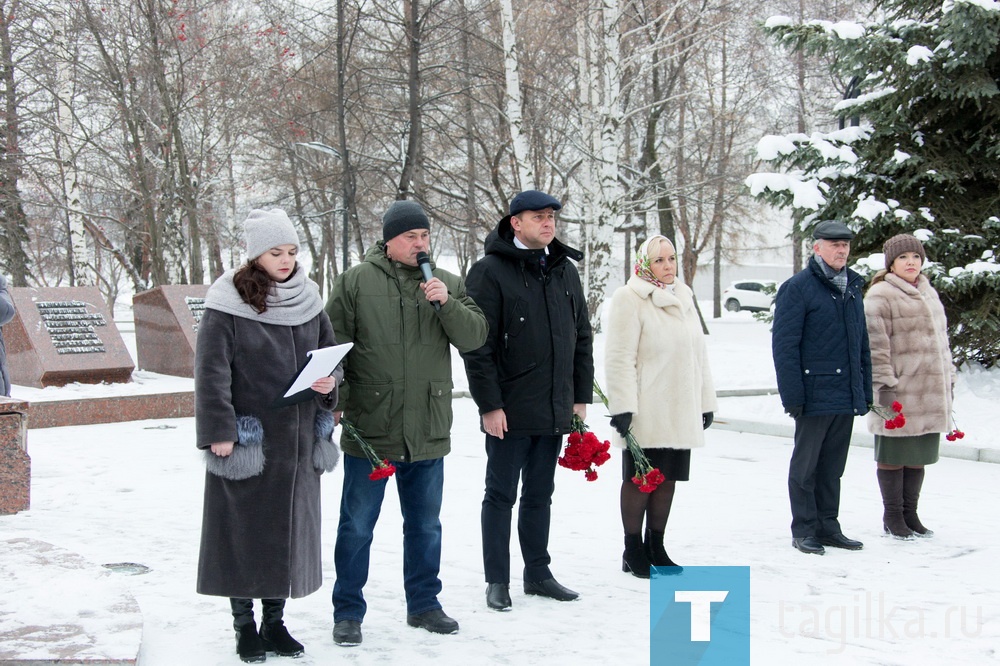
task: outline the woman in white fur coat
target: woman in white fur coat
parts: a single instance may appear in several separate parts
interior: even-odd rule
[[[917,514],[917,504],[924,477],[924,466],[938,461],[940,433],[951,430],[952,391],[955,375],[950,349],[945,312],[937,293],[920,270],[927,256],[921,242],[912,235],[900,234],[884,242],[886,269],[875,274],[864,300],[872,363],[873,391],[880,405],[887,407],[898,401],[902,406],[906,421],[901,429],[885,429],[885,420],[872,411],[867,418],[868,429],[875,435],[875,460],[884,509],[883,522],[885,532],[899,538],[933,535],[932,531],[923,526]]]
[[[650,576],[650,566],[677,567],[667,554],[662,543],[677,481],[689,479],[691,449],[704,445],[703,430],[711,425],[716,407],[716,397],[708,364],[704,336],[691,289],[677,280],[676,249],[666,237],[656,234],[643,243],[636,255],[635,273],[624,286],[615,291],[611,302],[606,339],[606,383],[612,425],[616,430],[615,445],[624,449],[624,435],[630,430],[651,462],[667,479],[651,493],[643,493],[631,480],[636,472],[631,454],[623,451],[623,479],[620,499],[625,541],[622,570],[642,578]],[[643,521],[646,527],[643,541]]]

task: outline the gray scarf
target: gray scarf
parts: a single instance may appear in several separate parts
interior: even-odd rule
[[[272,288],[266,299],[266,312],[259,313],[241,298],[232,280],[238,269],[231,269],[221,276],[208,290],[205,300],[205,307],[243,318],[258,320],[263,323],[275,325],[296,326],[308,322],[323,310],[323,304],[317,284],[306,277],[304,270],[299,266],[293,275],[283,283],[272,282]]]

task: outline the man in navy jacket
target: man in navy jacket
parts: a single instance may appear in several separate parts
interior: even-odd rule
[[[772,333],[772,349],[780,397],[786,412],[795,419],[794,447],[790,462],[788,484],[792,516],[793,546],[805,553],[824,554],[824,546],[858,550],[864,545],[843,535],[838,519],[841,478],[846,465],[854,418],[867,412],[872,401],[871,361],[861,293],[865,278],[845,267],[854,234],[843,224],[829,219],[815,226],[813,255],[806,268],[781,285],[776,298]]]

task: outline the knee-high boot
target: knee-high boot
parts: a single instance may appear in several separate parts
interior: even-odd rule
[[[925,474],[924,467],[917,468],[905,467],[903,471],[903,516],[906,524],[917,536],[928,537],[933,536],[933,531],[925,527],[921,522],[917,514],[917,506]]]
[[[266,652],[258,632],[253,613],[253,599],[241,598],[230,598],[231,609],[234,620],[234,628],[236,632],[237,652],[242,661],[248,663],[258,663],[266,660]]]
[[[903,488],[904,474],[903,469],[892,470],[878,468],[877,476],[883,500],[884,511],[883,518],[883,524],[885,532],[897,538],[906,539],[913,537],[913,532],[906,524],[903,517]]]
[[[262,599],[263,610],[260,637],[265,649],[274,652],[280,656],[298,657],[304,653],[304,646],[291,636],[283,622],[284,599]]]

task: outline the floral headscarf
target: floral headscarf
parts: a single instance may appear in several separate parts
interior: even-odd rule
[[[652,284],[658,288],[667,288],[669,285],[657,279],[651,269],[651,258],[649,252],[650,247],[654,241],[660,241],[654,246],[658,254],[660,245],[665,242],[672,248],[674,248],[673,244],[665,236],[659,235],[653,235],[643,242],[636,252],[635,257],[634,272],[637,277]]]

